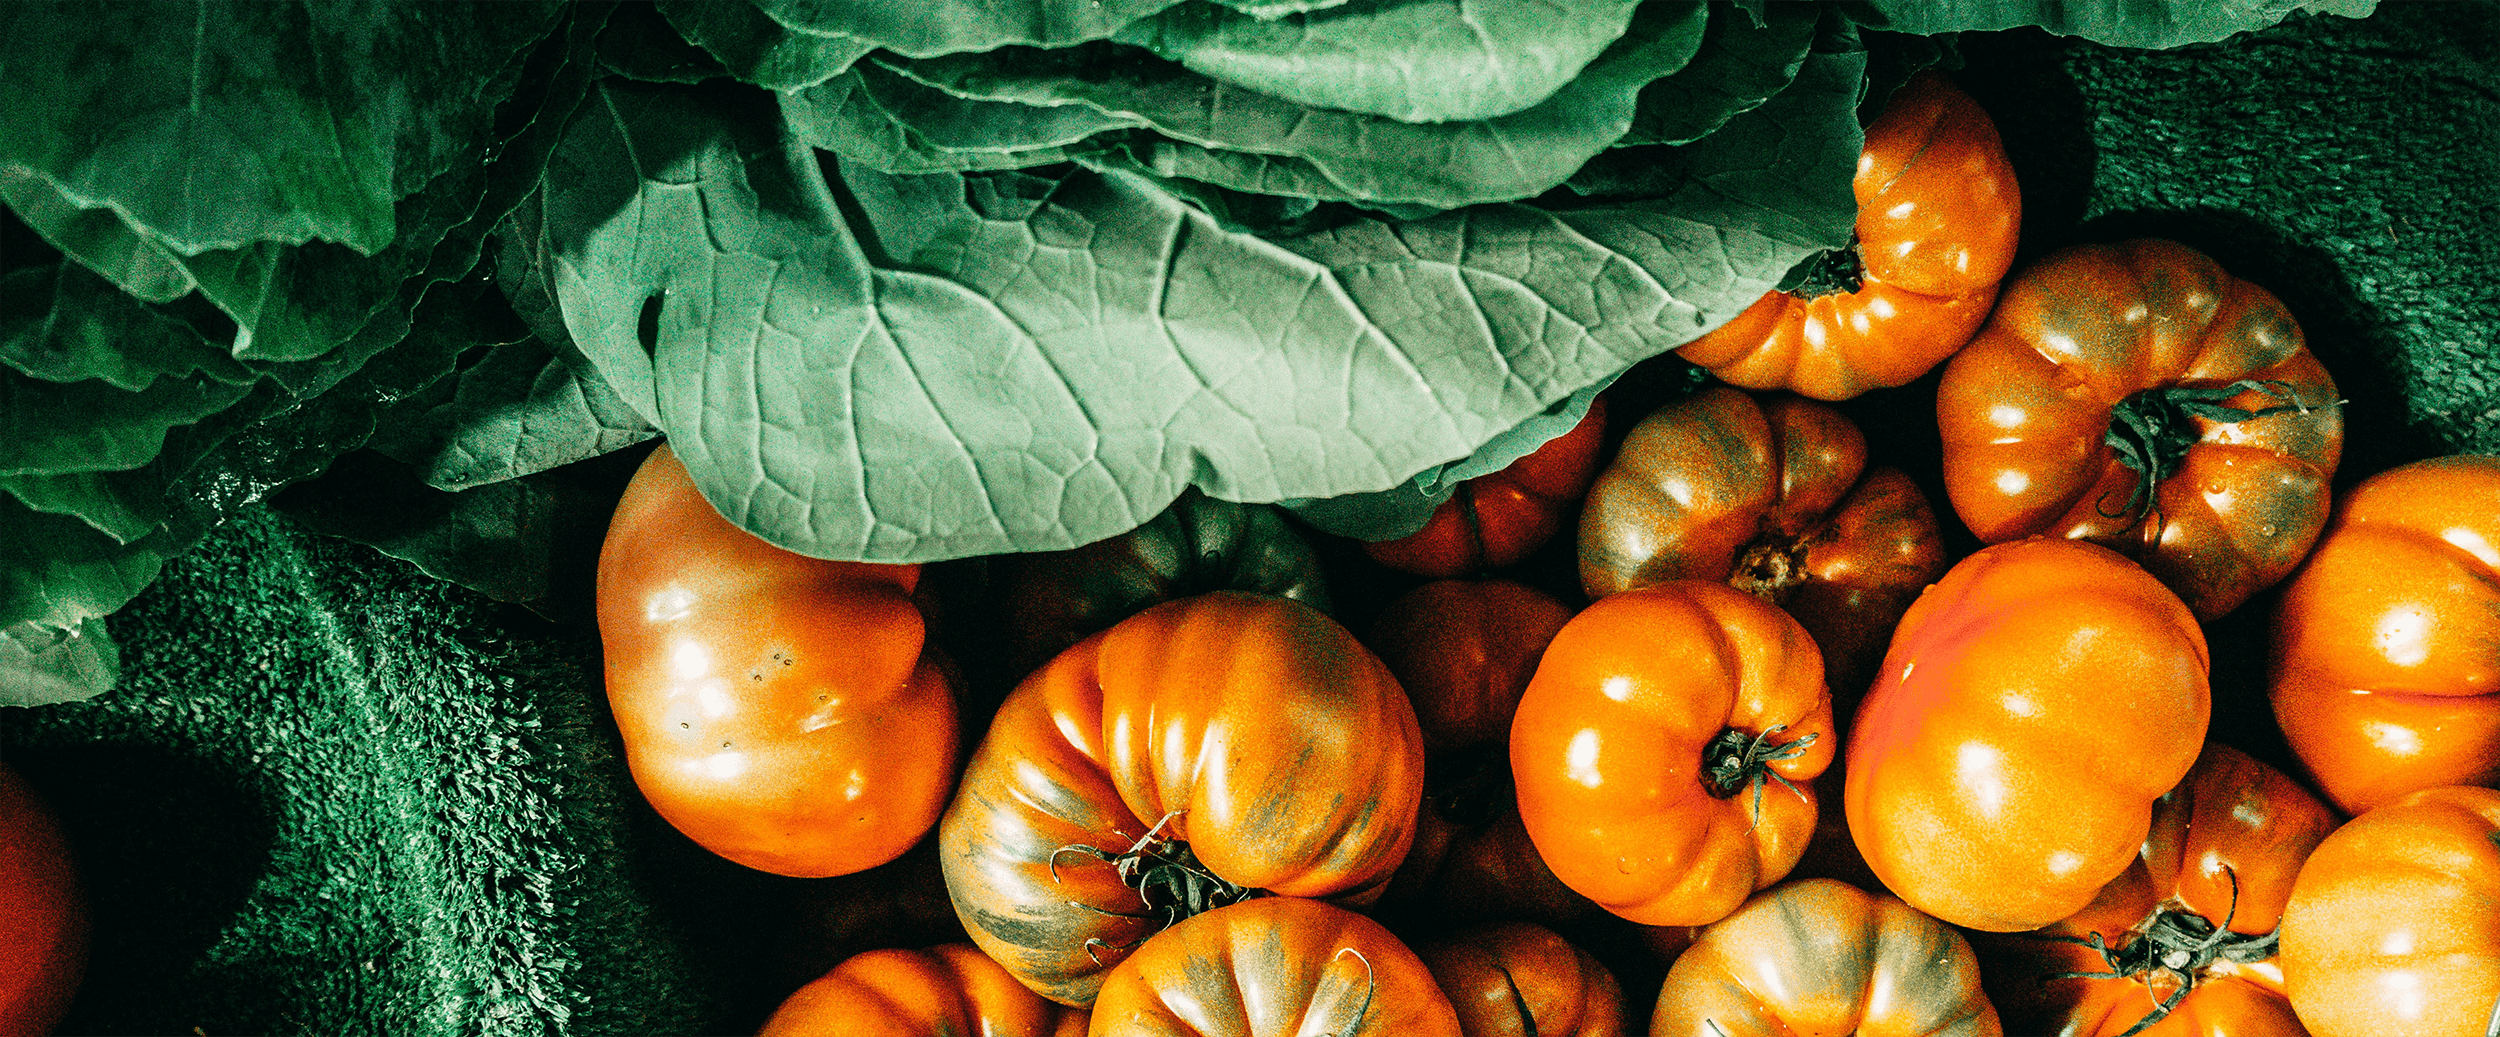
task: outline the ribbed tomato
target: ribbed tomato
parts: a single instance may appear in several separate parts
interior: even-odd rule
[[[2287,575],[2309,551],[2329,512],[2328,483],[2340,457],[2342,426],[2336,384],[2307,348],[2299,327],[2275,297],[2181,244],[2151,239],[2065,248],[2011,277],[1987,326],[1945,368],[1936,403],[1951,505],[1975,535],[1989,544],[2042,535],[2087,539],[2128,554],[2175,591],[2202,620],[2218,617]]]
[[[1693,925],[1714,921],[1794,868],[1814,827],[1817,810],[1811,785],[1836,754],[1830,701],[1817,648],[1795,620],[1759,599],[1714,582],[1678,581],[1612,595],[1583,610],[1554,638],[1520,705],[1511,731],[1510,756],[1524,825],[1547,864],[1566,885],[1626,919],[1648,925]]]
[[[2283,591],[2272,625],[2270,699],[2288,742],[2320,789],[2347,813],[2360,813],[2411,790],[2444,785],[2500,785],[2500,615],[2500,456],[2462,455],[2415,462],[2373,475],[2344,496],[2313,554]]]
[[[1471,925],[1415,946],[1415,950],[1455,1009],[1463,1037],[1619,1037],[1626,1032],[1622,994],[1616,978],[1592,956],[1543,926],[1514,921]]]
[[[1900,613],[1946,566],[1934,511],[1906,474],[1889,467],[1868,468],[1865,438],[1853,423],[1829,406],[1785,395],[1759,399],[1719,386],[1661,407],[1636,425],[1592,486],[1582,510],[1578,563],[1583,587],[1592,598],[1677,578],[1726,582],[1780,606],[1800,621],[1823,652],[1827,682],[1852,698],[1871,677]]]
[[[1089,1013],[1055,1003],[1032,992],[970,944],[955,943],[920,950],[882,949],[854,956],[788,997],[760,1031],[759,1037],[925,1037],[948,1034],[1005,1037],[1081,1037],[1088,1029]]]
[[[2079,912],[2134,861],[2147,838],[2155,803],[2184,777],[2200,753],[2210,717],[2209,656],[2202,630],[2175,594],[2115,552],[2076,540],[2034,539],[1986,548],[1955,566],[1907,611],[1850,734],[1845,796],[1849,828],[1866,861],[1886,886],[1912,906],[1958,926],[1993,931],[2033,930]]]
[[[2306,857],[2339,823],[2329,808],[2287,776],[2226,745],[2212,743],[2180,785],[2156,801],[2149,835],[2134,862],[2081,912],[2035,932],[1975,936],[1990,997],[2015,1032],[2063,1037],[2114,1037],[2125,1032],[2160,1037],[2229,1037],[2246,1033],[2297,1034],[2303,1032],[2284,993],[2276,947],[2284,905]]]
[[[86,959],[88,920],[85,896],[57,818],[14,770],[0,763],[0,1034],[48,1034],[69,1006],[80,984]]]
[[[1569,525],[1596,469],[1605,429],[1606,397],[1599,394],[1577,426],[1499,471],[1460,483],[1451,498],[1438,505],[1421,531],[1394,540],[1363,543],[1363,550],[1377,562],[1402,571],[1434,578],[1452,577],[1520,562]]]
[[[861,871],[900,856],[934,824],[951,788],[959,743],[956,697],[945,667],[925,646],[925,621],[912,599],[918,567],[815,560],[776,547],[730,524],[702,498],[670,449],[662,445],[639,469],[620,500],[601,552],[596,589],[608,694],[635,781],[657,812],[698,843],[740,864],[788,876],[824,877]]]
[[[2282,923],[2280,958],[2286,991],[2301,1021],[2315,1037],[2479,1037],[2500,1019],[2500,791],[2478,787],[2446,786],[2407,793],[2369,811],[2335,831],[2310,854],[2293,887]]]
[[[1277,1035],[1348,1037],[1460,1037],[1455,1013],[1416,954],[1378,924],[1360,915],[1322,902],[1286,896],[1250,899],[1198,915],[1153,936],[1104,977],[1093,1013],[1093,1037],[1271,1037]]]
[[[1889,896],[1873,896],[1834,880],[1810,879],[1788,882],[1757,895],[1725,919],[1707,927],[1670,968],[1648,1031],[1654,1037],[1788,1037],[1800,1034],[1853,1034],[1859,1037],[1993,1037],[2003,1032],[1997,1013],[1981,991],[1979,966],[1965,940],[1951,929]]]
[[[1987,315],[2016,249],[2021,208],[2019,188],[1992,121],[1966,94],[1939,75],[1926,72],[1900,87],[1867,133],[1852,187],[1857,201],[1856,242],[1844,251],[1826,254],[1799,287],[1769,293],[1727,324],[1681,347],[1678,354],[1735,385],[1757,389],[1786,389],[1826,401],[1852,398],[1871,388],[1905,385],[1962,347]]]
[[[1104,972],[1174,918],[1265,891],[1288,896],[1372,898],[1379,894],[1411,842],[1423,778],[1423,751],[1413,709],[1389,672],[1343,628],[1306,605],[1272,596],[1220,592],[1158,605],[1068,649],[1024,681],[1003,703],[939,828],[940,857],[950,896],[975,943],[1028,985],[1063,1004],[1090,1005]]]

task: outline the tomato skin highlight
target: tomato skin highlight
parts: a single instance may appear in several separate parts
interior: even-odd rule
[[[0,921],[0,1015],[0,1034],[48,1034],[69,1008],[83,978],[89,937],[88,903],[57,817],[15,770],[0,762]]]
[[[2318,787],[2347,813],[2358,814],[2416,789],[2450,785],[2500,786],[2500,656],[2491,646],[2500,640],[2500,456],[2456,455],[2406,464],[2364,479],[2341,500],[2315,551],[2283,590],[2273,618],[2268,696],[2288,742]]]
[[[1089,1025],[1088,1013],[1038,997],[970,944],[954,943],[917,950],[887,949],[868,951],[847,960],[787,998],[759,1033],[759,1037],[926,1037],[931,1034],[996,1035],[1000,1037],[1083,1037]]]
[[[1183,921],[1154,936],[1105,976],[1093,1012],[1092,1037],[1257,1037],[1328,1034],[1337,1037],[1461,1037],[1457,1016],[1417,954],[1371,919],[1324,902],[1292,897],[1261,897],[1219,908]]]
[[[1461,482],[1450,499],[1438,505],[1421,530],[1394,540],[1362,543],[1362,550],[1377,563],[1400,571],[1432,578],[1458,577],[1483,569],[1513,565],[1527,558],[1570,524],[1597,468],[1606,422],[1606,397],[1600,394],[1574,428],[1499,471]]]
[[[1967,95],[1938,74],[1925,73],[1901,86],[1868,132],[1852,185],[1858,212],[1854,250],[1863,269],[1860,288],[1812,297],[1773,290],[1721,328],[1679,348],[1678,354],[1734,385],[1752,389],[1784,389],[1827,402],[1852,398],[1872,388],[1907,385],[1962,347],[1987,316],[2015,253],[2021,214],[2020,189],[1992,121]]]
[[[1991,931],[2032,930],[2079,912],[2135,858],[2147,835],[2154,804],[2183,778],[2201,752],[2210,717],[2209,654],[2202,630],[2175,594],[2115,552],[2084,542],[2042,538],[1989,547],[1956,565],[1905,613],[1880,673],[1852,725],[1844,797],[1851,834],[1875,875],[1911,906],[1958,926]]]
[[[1542,858],[1564,884],[1625,919],[1647,925],[1697,925],[1714,921],[1795,867],[1813,830],[1817,809],[1811,784],[1834,760],[1836,737],[1818,649],[1794,619],[1749,594],[1709,581],[1677,581],[1609,596],[1583,610],[1553,639],[1520,705],[1511,730],[1510,756],[1522,819]],[[1729,735],[1776,750],[1745,786],[1722,795],[1709,786],[1704,767],[1722,756],[1717,746]]]
[[[2285,989],[2302,1022],[2315,1037],[2482,1037],[2500,1002],[2500,790],[2450,785],[2406,793],[2345,824],[2314,849],[2299,874],[2285,909],[2280,953]]]
[[[596,592],[607,688],[635,781],[657,812],[696,842],[729,859],[770,873],[825,878],[864,870],[898,857],[931,828],[951,791],[959,742],[955,688],[946,668],[925,645],[925,621],[911,599],[919,568],[813,559],[782,550],[730,524],[703,499],[666,445],[648,459],[625,491],[602,547]]]

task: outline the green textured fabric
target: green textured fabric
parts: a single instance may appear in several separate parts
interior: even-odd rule
[[[89,982],[63,1033],[750,1033],[778,997],[865,925],[917,942],[943,929],[898,908],[887,887],[770,879],[706,857],[651,816],[626,777],[599,690],[595,643],[584,626],[549,624],[272,514],[259,513],[220,532],[109,624],[124,649],[125,685],[91,703],[0,711],[0,748],[59,808],[82,858],[95,903],[97,933]],[[1963,38],[1961,80],[1998,120],[2025,186],[2025,257],[2073,242],[2157,233],[2187,242],[2283,297],[2351,401],[2341,486],[2394,463],[2454,451],[2500,452],[2500,205],[2500,12],[2480,3],[2390,3],[2366,21],[2304,16],[2253,37],[2170,52],[2126,52],[2025,31]],[[2261,744],[2271,732],[2258,691],[2260,600],[2214,627],[2218,729]],[[1850,404],[1881,448],[1906,461],[1933,454],[1932,380]],[[1941,481],[1913,467],[1939,502]],[[2245,747],[2281,762],[2280,745]]]

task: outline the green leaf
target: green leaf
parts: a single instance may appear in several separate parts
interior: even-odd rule
[[[482,346],[479,358],[417,396],[410,397],[386,413],[373,445],[377,450],[414,467],[417,477],[435,489],[456,491],[524,476],[604,454],[653,438],[657,432],[610,389],[591,365],[572,366],[535,336]]]
[[[783,114],[801,140],[889,172],[916,173],[1018,168],[1067,160],[1069,146],[1101,132],[1143,125],[1143,120],[1079,105],[1050,107],[962,98],[913,81],[870,63],[863,63],[825,83],[780,97]]]
[[[1463,455],[1576,391],[1731,318],[1808,252],[1845,243],[1849,215],[1730,209],[1709,193],[1563,211],[1489,204],[1403,224],[1361,218],[1303,237],[1270,241],[1233,231],[1135,176],[1066,169],[900,178],[826,156],[790,139],[768,97],[745,92],[603,83],[548,170],[529,243],[561,302],[569,333],[620,394],[661,428],[708,498],[735,522],[785,547],[815,556],[900,561],[1067,548],[1135,527],[1193,484],[1222,499],[1257,501],[1381,490]],[[1848,190],[1855,145],[1837,164],[1823,148],[1757,156],[1758,173]],[[1830,241],[1787,243],[1798,226],[1839,225]],[[1727,218],[1715,224],[1690,218],[1688,203]],[[1803,206],[1828,194],[1794,187]]]
[[[158,453],[168,431],[223,410],[246,396],[256,375],[178,322],[160,316],[76,263],[61,262],[50,268],[22,268],[0,280],[0,403],[0,476],[127,469],[145,464]]]
[[[1870,28],[1918,34],[1995,30],[2034,25],[2054,34],[2078,36],[2108,45],[2156,49],[2221,40],[2240,33],[2274,25],[2295,11],[2317,11],[2362,18],[2375,9],[2375,0],[1859,0],[1847,5],[1852,17]]]
[[[109,210],[78,208],[50,182],[19,167],[0,165],[0,200],[42,235],[47,241],[142,301],[168,303],[190,293],[197,285],[173,252],[141,235]]]
[[[191,548],[206,531],[206,524],[188,523],[164,529],[133,543],[120,543],[76,518],[35,512],[8,495],[0,495],[0,626],[25,645],[37,646],[37,633],[77,629],[120,608],[153,581],[166,560]]]
[[[877,47],[873,43],[846,35],[819,35],[787,29],[743,0],[659,0],[658,11],[688,40],[713,56],[735,78],[778,91],[802,90],[839,74]]]
[[[887,0],[755,0],[755,4],[773,21],[800,33],[856,38],[898,53],[916,57],[994,49],[1003,46],[1061,47],[1107,38],[1128,24],[1174,5],[1180,0],[921,0],[897,4]]]
[[[1549,99],[1627,30],[1639,0],[1560,0],[1551,3],[1481,4],[1465,0],[1365,0],[1316,12],[1264,17],[1205,2],[1189,2],[1124,28],[1114,39],[1146,48],[1199,74],[1300,105],[1373,114],[1409,122],[1482,120],[1515,113]]]
[[[1490,440],[1467,458],[1426,469],[1404,483],[1381,491],[1315,499],[1297,498],[1278,502],[1318,528],[1336,535],[1375,541],[1398,539],[1422,530],[1437,507],[1452,496],[1461,482],[1501,470],[1576,427],[1586,415],[1597,395],[1616,381],[1613,375],[1583,388]]]
[[[1271,20],[1294,14],[1325,10],[1345,4],[1350,0],[1214,0],[1224,6],[1254,17]]]
[[[686,40],[649,1],[619,3],[602,26],[595,47],[596,62],[608,73],[642,81],[688,83],[730,76],[728,69],[710,53]]]
[[[1642,88],[1631,129],[1616,142],[1616,146],[1687,143],[1697,140],[1781,91],[1791,82],[1813,44],[1820,11],[1812,5],[1783,4],[1770,7],[1759,23],[1752,23],[1733,8],[1722,8],[1712,16],[1700,51],[1687,66]]]
[[[1568,85],[1542,103],[1510,115],[1479,121],[1419,125],[1367,114],[1310,108],[1221,82],[1117,44],[1094,44],[1053,51],[1011,50],[910,61],[874,59],[918,81],[963,97],[1040,106],[1073,105],[1140,116],[1165,137],[1212,151],[1299,158],[1334,188],[1328,196],[1444,207],[1531,197],[1552,188],[1629,129],[1641,87],[1683,66],[1700,47],[1707,13],[1701,4],[1655,3],[1641,5],[1628,32]],[[1243,190],[1260,190],[1241,167],[1219,160],[1180,174]]]
[[[51,631],[27,625],[0,632],[0,706],[32,706],[86,700],[110,689],[121,674],[119,650],[101,619],[90,619],[67,631]]]

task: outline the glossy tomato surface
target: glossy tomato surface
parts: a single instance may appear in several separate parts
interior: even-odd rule
[[[760,1037],[927,1037],[948,1034],[987,1037],[1079,1037],[1088,1031],[1089,1014],[1048,1000],[1032,992],[969,944],[956,943],[919,950],[877,949],[851,958],[788,997],[760,1031]]]
[[[2115,552],[2079,541],[2036,539],[1989,547],[1956,565],[1907,611],[1850,734],[1845,796],[1849,828],[1866,861],[1883,883],[1910,905],[1953,924],[1992,932],[2034,929],[2076,914],[2135,860],[2147,837],[2155,803],[2184,777],[2202,750],[2211,710],[2208,649],[2201,629],[2175,594]]]
[[[0,763],[0,1034],[48,1034],[66,1010],[80,985],[86,958],[88,919],[86,903],[66,840],[52,811],[12,768]]]
[[[1063,652],[1010,694],[967,766],[962,785],[939,827],[940,857],[950,896],[976,944],[1034,989],[1065,1004],[1090,1005],[1103,973],[1178,916],[1259,890],[1288,896],[1376,898],[1412,841],[1423,780],[1423,751],[1413,709],[1385,667],[1335,622],[1297,601],[1238,592],[1219,592],[1155,606]]]
[[[2270,698],[2285,737],[2319,787],[2347,813],[2359,813],[2415,789],[2449,785],[2500,786],[2500,634],[2500,456],[2461,455],[2416,462],[2373,475],[2346,494],[2312,556],[2284,589],[2273,620]]]
[[[1413,1037],[1459,1037],[1456,1013],[1414,952],[1374,921],[1324,902],[1288,897],[1251,899],[1199,915],[1154,936],[1103,979],[1090,1033],[1098,1037],[1270,1037],[1274,1035]]]
[[[1828,682],[1852,697],[1871,677],[1900,613],[1946,566],[1934,511],[1918,488],[1897,468],[1868,468],[1865,436],[1832,407],[1783,394],[1761,398],[1718,386],[1661,407],[1636,425],[1591,488],[1582,511],[1578,557],[1583,588],[1592,598],[1678,578],[1726,582],[1776,604],[1800,620],[1823,652]]]
[[[1812,780],[1831,764],[1837,747],[1818,649],[1795,620],[1759,599],[1714,582],[1678,581],[1610,596],[1581,611],[1553,640],[1519,708],[1511,731],[1510,756],[1524,825],[1547,864],[1567,886],[1626,919],[1648,925],[1695,925],[1714,921],[1794,868],[1816,823]]]
[[[1945,368],[1936,399],[1948,494],[1958,515],[1983,542],[1995,543],[2042,535],[2091,540],[2128,554],[2179,594],[2202,620],[2218,617],[2287,575],[2305,557],[2329,514],[2328,483],[2341,456],[2342,422],[2337,388],[2280,302],[2264,289],[2231,276],[2210,258],[2175,242],[2147,239],[2067,248],[2043,258],[2010,278],[1989,323]]]
[[[2345,824],[2313,850],[2295,882],[2282,922],[2281,963],[2286,989],[2300,1021],[2317,1037],[2481,1037],[2500,1014],[2500,790],[2450,786],[2407,793]]]
[[[1618,1037],[1626,1033],[1622,992],[1614,976],[1592,956],[1543,926],[1514,921],[1470,925],[1414,947],[1456,1012],[1463,1037]]]
[[[2304,860],[2340,823],[2332,810],[2291,778],[2226,745],[2212,743],[2181,784],[2155,802],[2151,829],[2136,859],[2081,912],[2032,933],[1975,935],[1989,995],[2012,1031],[2072,1037],[2113,1037],[2152,1020],[2136,1033],[2158,1037],[2229,1037],[2240,1034],[2301,1034],[2285,992],[2275,946],[2283,910]],[[2068,976],[2073,973],[2116,973],[2100,977]]]
[[[1966,94],[1940,75],[1926,73],[1901,86],[1869,128],[1852,185],[1857,204],[1856,243],[1840,265],[1856,267],[1857,287],[1840,284],[1768,294],[1729,323],[1680,348],[1679,354],[1735,385],[1756,389],[1786,389],[1825,401],[1852,398],[1872,388],[1902,385],[1914,380],[1963,346],[1980,325],[2015,254],[2021,214],[2020,191],[1992,121]]]
[[[729,859],[765,871],[805,878],[849,874],[895,859],[930,829],[947,800],[958,754],[957,702],[944,668],[924,650],[925,622],[911,598],[918,567],[813,560],[775,547],[727,522],[703,498],[665,445],[640,468],[617,507],[599,561],[597,599],[608,694],[636,783],[657,811],[696,842]]]
[[[1460,483],[1449,500],[1439,504],[1420,531],[1394,540],[1364,543],[1363,550],[1376,561],[1391,568],[1427,577],[1446,578],[1519,563],[1571,524],[1598,463],[1606,421],[1606,397],[1599,394],[1576,426],[1501,470]]]
[[[1788,1037],[1795,1034],[1853,1034],[1859,1037],[1993,1037],[2004,1032],[1980,985],[1980,968],[1966,942],[1954,930],[1888,896],[1873,896],[1832,879],[1789,881],[1759,894],[1727,918],[1706,928],[1670,969],[1648,1031],[1654,1037]]]

